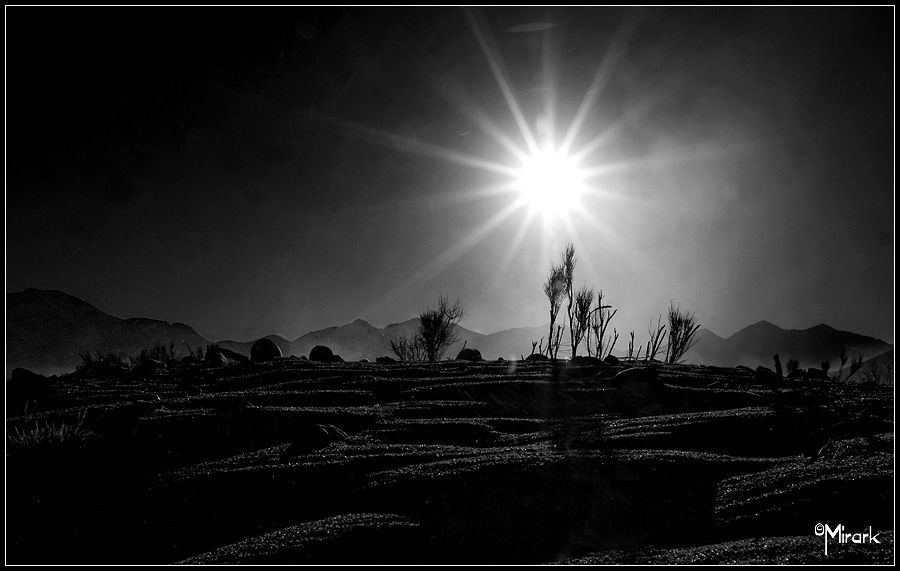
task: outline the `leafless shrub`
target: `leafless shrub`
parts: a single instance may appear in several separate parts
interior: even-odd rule
[[[667,334],[666,330],[666,326],[661,324],[661,316],[659,316],[656,328],[654,329],[651,322],[649,330],[650,340],[649,338],[645,353],[645,361],[649,362],[655,359]]]
[[[421,345],[426,359],[431,362],[438,361],[452,344],[458,340],[459,333],[457,324],[464,314],[462,306],[458,300],[452,304],[445,295],[438,298],[438,308],[430,308],[420,314],[420,322],[418,332],[418,340]]]
[[[554,337],[554,329],[565,293],[565,271],[563,265],[553,265],[543,287],[544,292],[548,299],[550,307],[549,309],[550,323],[549,330],[548,345],[546,349],[548,357],[555,358],[558,351],[558,344],[551,343]]]
[[[626,359],[631,361],[636,359],[634,352],[634,331],[630,331],[630,337]]]
[[[671,303],[668,315],[669,319],[669,343],[666,356],[666,362],[672,364],[681,362],[685,354],[696,344],[695,334],[701,325],[696,322],[695,316],[681,311]]]
[[[576,357],[578,347],[582,340],[587,336],[586,342],[588,355],[590,356],[590,338],[589,333],[591,324],[594,289],[583,286],[575,295],[575,300],[573,316],[574,320],[572,332],[572,349],[571,356]]]
[[[590,329],[594,336],[595,346],[595,356],[602,359],[609,355],[615,342],[610,343],[606,333],[610,322],[618,310],[611,310],[612,306],[603,304],[603,292],[601,289],[597,295],[597,307],[592,311]]]
[[[422,346],[419,342],[417,335],[410,336],[398,336],[389,340],[392,351],[400,361],[408,362],[424,360],[424,352]]]
[[[565,290],[565,295],[568,301],[567,309],[567,313],[569,325],[570,343],[574,354],[575,346],[575,330],[576,326],[575,311],[574,271],[577,261],[575,254],[575,249],[573,243],[567,243],[566,247],[563,254],[562,266]]]

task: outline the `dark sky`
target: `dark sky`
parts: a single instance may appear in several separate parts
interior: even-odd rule
[[[823,323],[893,341],[893,8],[696,9],[498,8],[466,12],[459,8],[7,8],[7,292],[30,287],[65,290],[118,317],[143,316],[187,322],[211,338],[250,339],[273,332],[290,337],[362,317],[379,326],[410,318],[442,292],[461,299],[467,310],[463,325],[485,332],[546,322],[541,280],[566,240],[574,239],[580,260],[575,280],[601,287],[619,311],[615,325],[645,335],[647,323],[674,301],[722,336],[763,318],[790,329]],[[502,64],[525,121],[534,131],[546,119],[549,98],[559,133],[570,124],[600,68],[604,70],[573,150],[606,135],[581,164],[605,168],[569,225],[528,219],[524,210],[509,212],[510,194],[475,195],[471,190],[498,184],[507,176],[442,159],[436,148],[514,167],[516,160],[490,133],[492,128],[525,145],[474,29]],[[502,213],[510,214],[488,229],[484,226]]]

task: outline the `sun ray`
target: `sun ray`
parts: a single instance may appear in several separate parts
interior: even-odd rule
[[[525,219],[520,225],[509,247],[508,247],[501,263],[499,274],[504,275],[510,268],[514,259],[518,253],[520,247],[525,235],[530,228],[534,217],[533,213],[529,211],[525,215]]]
[[[568,153],[578,136],[590,111],[592,110],[597,98],[612,74],[637,23],[637,13],[630,10],[626,10],[615,34],[586,92],[583,100],[560,146],[560,152],[564,154]]]
[[[444,98],[459,111],[502,147],[514,158],[519,160],[526,155],[526,151],[502,130],[499,125],[482,110],[472,102],[468,98],[457,86],[439,90]]]
[[[584,180],[625,172],[639,168],[644,169],[648,168],[673,167],[681,164],[705,161],[722,157],[729,154],[736,153],[755,147],[756,143],[744,141],[721,142],[683,147],[678,147],[663,151],[658,151],[651,154],[603,164],[583,169]]]
[[[472,10],[464,9],[467,18],[503,95],[524,140],[530,152],[535,153],[539,148],[512,90],[502,62],[492,41],[489,30],[481,26]]]
[[[424,282],[432,278],[444,267],[453,264],[483,240],[499,226],[513,215],[522,206],[516,202],[512,202],[492,216],[460,240],[455,242],[442,252],[433,258],[408,278],[397,285],[387,292],[374,304],[367,308],[367,311],[380,307],[388,301],[395,298],[406,290],[411,284]]]
[[[364,140],[393,148],[401,152],[408,152],[429,158],[437,159],[462,166],[508,176],[515,176],[517,170],[509,166],[479,158],[446,148],[357,123],[336,118],[314,112],[308,112],[307,117],[341,128],[348,134],[357,136]]]

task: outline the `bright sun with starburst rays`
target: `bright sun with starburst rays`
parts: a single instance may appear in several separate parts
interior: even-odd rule
[[[521,166],[516,173],[513,188],[519,195],[519,201],[530,209],[532,213],[539,213],[548,218],[567,215],[573,210],[579,208],[579,197],[586,188],[584,179],[585,175],[574,159],[557,150],[541,150],[523,157]]]
[[[629,112],[642,112],[642,105],[637,105],[622,117],[622,122],[612,122],[583,142],[582,131],[591,122],[589,117],[620,56],[634,26],[634,19],[626,13],[584,94],[583,100],[564,131],[555,132],[558,111],[554,104],[559,85],[548,79],[542,90],[547,96],[539,116],[527,117],[519,102],[489,28],[474,10],[464,9],[468,21],[500,91],[516,128],[511,130],[501,125],[502,117],[490,113],[469,98],[466,92],[443,94],[450,104],[505,152],[506,160],[469,154],[414,138],[356,123],[325,117],[320,118],[368,141],[394,148],[405,154],[413,154],[484,172],[503,182],[465,189],[440,197],[449,204],[509,196],[508,203],[469,230],[408,279],[407,283],[428,279],[475,247],[518,213],[522,215],[515,223],[516,230],[500,269],[508,268],[536,218],[544,222],[537,227],[544,248],[562,233],[575,240],[581,230],[589,230],[619,244],[618,236],[609,224],[602,223],[599,215],[608,215],[609,205],[630,198],[605,186],[602,191],[597,188],[597,179],[632,164],[626,160],[616,164],[597,162],[597,151],[613,143]],[[544,77],[553,77],[548,62],[544,62]],[[591,210],[602,199],[603,210]],[[544,34],[550,33],[551,27],[540,28]]]

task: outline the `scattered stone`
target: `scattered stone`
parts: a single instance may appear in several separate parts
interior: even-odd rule
[[[317,345],[311,349],[309,356],[309,361],[331,362],[334,355],[332,351],[329,347],[321,345]]]
[[[207,350],[204,358],[204,362],[213,366],[231,366],[236,364],[248,362],[249,360],[247,357],[236,352],[212,344]]]
[[[167,365],[161,361],[149,358],[143,360],[132,370],[138,374],[151,374],[153,373],[167,370]]]
[[[251,360],[254,362],[261,362],[272,361],[282,357],[283,356],[280,348],[270,339],[263,338],[256,341],[251,348]]]
[[[600,365],[604,362],[597,357],[587,356],[575,356],[570,359],[569,362],[570,365],[591,365],[595,366]]]
[[[754,377],[756,382],[765,383],[771,383],[776,382],[780,380],[776,373],[771,369],[767,367],[762,366],[758,366],[754,373]]]
[[[806,375],[808,379],[813,380],[817,380],[828,381],[829,379],[828,375],[823,369],[811,367],[807,371]]]
[[[658,373],[656,369],[652,368],[636,368],[624,369],[610,379],[610,384],[652,383],[657,381],[658,377]],[[602,376],[602,373],[597,374]]]
[[[303,427],[295,438],[281,456],[282,460],[306,454],[312,451],[323,448],[334,442],[343,440],[348,437],[347,433],[332,424],[314,424]]]
[[[480,351],[476,349],[472,348],[464,348],[457,354],[456,360],[477,361],[483,361]]]

